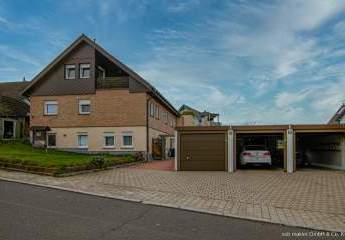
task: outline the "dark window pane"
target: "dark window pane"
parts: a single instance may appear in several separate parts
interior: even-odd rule
[[[132,136],[123,136],[123,145],[126,146],[132,146]]]

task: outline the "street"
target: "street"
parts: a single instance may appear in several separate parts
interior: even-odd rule
[[[253,239],[280,239],[283,232],[310,231],[305,229],[289,227],[279,225],[198,213],[119,200],[110,199],[59,190],[4,181],[0,181],[0,239],[13,239],[17,240],[24,239],[60,239],[167,239]]]

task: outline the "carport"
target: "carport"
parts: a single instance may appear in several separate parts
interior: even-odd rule
[[[341,170],[345,170],[345,132],[344,125],[294,125],[294,170],[298,170],[313,167]]]
[[[201,170],[212,171],[216,170],[233,172],[239,168],[238,162],[239,154],[242,150],[243,144],[264,144],[268,148],[272,155],[272,161],[280,168],[289,173],[291,173],[299,169],[297,165],[303,156],[307,156],[311,166],[325,167],[334,169],[345,170],[345,124],[339,124],[337,125],[259,125],[227,126],[193,127],[177,127],[175,134],[175,147],[176,151],[175,160],[175,170]]]
[[[272,165],[276,168],[287,169],[286,146],[286,130],[288,129],[288,125],[244,125],[242,126],[231,126],[230,131],[232,132],[234,145],[233,148],[233,159],[234,163],[233,170],[241,168],[240,163],[240,155],[246,145],[263,145],[271,154],[272,161]]]

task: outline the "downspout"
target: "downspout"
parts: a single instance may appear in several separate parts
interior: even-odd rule
[[[150,116],[149,107],[149,102],[152,98],[150,95],[148,99],[147,97],[146,106],[146,159],[148,162],[149,158],[149,114]]]

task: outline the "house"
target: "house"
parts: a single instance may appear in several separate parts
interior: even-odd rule
[[[201,112],[193,108],[186,105],[182,105],[179,110],[180,116],[179,122],[179,126],[217,126],[221,125],[219,121],[219,114],[209,112],[205,111]],[[217,122],[216,120],[217,117]]]
[[[332,117],[329,121],[328,124],[341,124],[345,123],[345,103],[343,103],[337,111]]]
[[[86,36],[82,34],[35,77],[29,85],[24,89],[23,94],[30,99],[31,107],[30,120],[31,140],[33,145],[79,152],[105,152],[114,154],[143,153],[148,157],[164,158],[168,150],[174,146],[174,131],[179,113],[160,92],[140,76]]]
[[[22,139],[28,137],[29,117],[29,102],[25,98],[20,95],[21,91],[30,83],[28,82],[4,82],[0,84],[0,139],[5,140]]]

